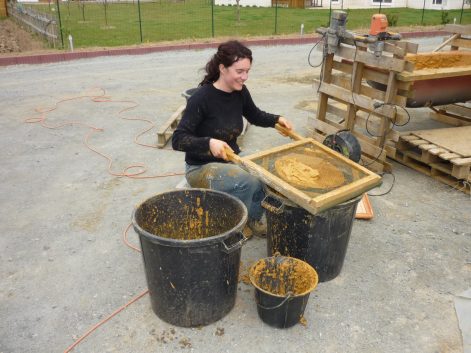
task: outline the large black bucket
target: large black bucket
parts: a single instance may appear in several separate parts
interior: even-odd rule
[[[137,206],[133,214],[133,227],[139,235],[149,291],[153,310],[159,318],[173,325],[188,327],[205,325],[218,320],[228,313],[234,306],[236,296],[240,263],[241,247],[247,239],[241,234],[247,220],[247,209],[240,200],[225,193],[206,189],[188,189],[160,193]]]
[[[262,259],[252,265],[249,271],[249,277],[251,282],[255,288],[255,298],[257,305],[257,310],[260,318],[269,325],[279,328],[287,328],[293,326],[300,321],[303,316],[309,297],[311,291],[314,290],[318,282],[318,276],[316,272],[310,265],[303,261],[295,258],[282,256],[278,254],[276,256]]]
[[[362,200],[360,196],[339,204],[319,213],[314,215],[270,189],[266,189],[267,195],[262,204],[267,211],[267,252],[269,256],[278,252],[282,255],[294,257],[305,261],[315,268],[319,276],[319,281],[324,282],[334,279],[341,271],[345,257],[358,202]]]

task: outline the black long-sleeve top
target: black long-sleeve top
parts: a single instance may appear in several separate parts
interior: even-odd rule
[[[279,116],[262,111],[256,107],[246,86],[240,91],[234,91],[230,93],[219,90],[211,84],[204,84],[188,100],[187,105],[180,122],[173,134],[172,141],[172,149],[186,152],[185,161],[191,165],[200,165],[212,162],[225,162],[221,159],[215,157],[210,153],[209,143],[210,137],[224,141],[238,154],[240,150],[236,140],[243,130],[243,116],[252,124],[263,127],[274,127],[278,120]]]

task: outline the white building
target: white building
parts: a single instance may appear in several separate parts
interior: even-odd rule
[[[463,5],[463,0],[332,0],[332,8],[339,9],[343,7],[344,9],[348,8],[352,9],[357,8],[372,8],[380,6],[384,8],[399,7],[404,7],[417,9],[421,9],[425,7],[425,9],[440,10],[460,9]],[[329,0],[314,0],[324,2],[321,7],[330,7]],[[465,0],[465,7],[470,7],[467,4],[466,0]]]
[[[271,7],[272,1],[270,0],[240,0],[239,5],[242,6],[252,6],[267,7]],[[233,5],[233,6],[237,5],[237,4],[236,0],[215,0],[215,5]]]
[[[369,8],[381,7],[385,9],[393,7],[405,7],[417,9],[421,9],[425,7],[425,9],[440,10],[461,9],[464,1],[465,8],[469,9],[469,0],[311,0],[307,0],[307,7],[327,8],[332,7],[332,9],[346,9]],[[272,0],[240,0],[239,6],[249,6],[272,7]],[[236,0],[215,0],[215,5],[231,5],[235,6],[237,4]],[[280,3],[286,3],[286,1],[280,1]]]

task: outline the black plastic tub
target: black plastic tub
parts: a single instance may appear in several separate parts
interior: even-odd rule
[[[249,277],[251,282],[255,288],[255,297],[258,314],[262,321],[273,327],[282,328],[288,328],[293,326],[299,322],[303,317],[304,313],[311,291],[314,290],[318,283],[318,276],[316,272],[310,265],[303,261],[295,258],[282,256],[278,255],[262,259],[252,265],[249,271]]]
[[[315,268],[319,276],[319,281],[324,282],[334,279],[341,272],[346,254],[358,202],[362,200],[360,196],[339,204],[317,214],[312,214],[303,208],[295,204],[281,195],[268,188],[266,191],[267,195],[262,204],[267,211],[267,252],[269,257],[278,252],[282,255],[294,257],[305,261]]]
[[[133,214],[133,227],[139,235],[152,308],[156,315],[163,320],[176,326],[191,327],[209,324],[222,318],[233,308],[236,296],[240,262],[241,248],[247,239],[241,234],[247,220],[247,211],[245,205],[235,197],[222,192],[204,189],[188,189],[160,193],[137,206]]]

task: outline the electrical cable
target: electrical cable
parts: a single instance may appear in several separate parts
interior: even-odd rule
[[[388,172],[381,174],[381,178],[382,177],[385,175],[391,175],[393,179],[391,185],[387,191],[383,193],[378,194],[374,194],[368,193],[367,192],[368,196],[373,196],[371,197],[378,196],[383,196],[391,192],[395,184],[395,175],[391,172]]]
[[[71,351],[82,341],[97,329],[129,306],[144,296],[149,293],[149,289],[147,289],[144,291],[116,310],[104,319],[94,325],[89,329],[71,345],[63,353],[68,353]],[[129,247],[135,251],[141,253],[142,251],[138,248],[130,243],[127,238],[128,238],[128,232],[132,225],[130,222],[123,232],[123,242]]]
[[[122,311],[132,304],[137,301],[144,296],[149,293],[149,289],[146,289],[138,295],[136,296],[127,303],[123,305],[112,313],[107,317],[96,324],[89,329],[78,339],[64,351],[64,353],[68,353],[73,350],[76,346],[92,333],[98,328],[104,324]]]
[[[313,65],[311,62],[311,55],[313,51],[319,44],[319,43],[324,42],[326,34],[324,33],[321,38],[315,44],[310,50],[308,54],[308,63],[311,67],[316,68],[322,65],[325,58],[325,50],[323,49],[322,59],[320,63],[316,65]]]
[[[127,166],[120,172],[112,171],[113,159],[97,149],[90,144],[89,140],[92,134],[105,131],[104,129],[79,121],[71,121],[62,123],[55,125],[51,125],[47,123],[49,113],[56,110],[62,103],[84,99],[89,99],[95,103],[119,103],[128,105],[117,112],[118,116],[139,106],[139,104],[133,101],[127,100],[112,100],[111,97],[106,95],[106,91],[100,87],[101,94],[89,95],[84,95],[63,99],[57,102],[51,108],[36,108],[35,110],[40,116],[25,119],[24,122],[33,124],[34,123],[39,124],[41,127],[54,130],[62,128],[66,126],[83,126],[90,130],[84,137],[83,142],[86,147],[93,152],[104,158],[108,161],[108,166],[107,170],[110,175],[135,179],[149,179],[167,177],[181,175],[185,174],[182,172],[171,172],[163,174],[151,175],[144,175],[148,171],[146,165],[142,163],[132,164]],[[134,142],[139,145],[152,148],[158,148],[158,146],[138,142],[140,137],[155,127],[154,123],[150,120],[137,117],[129,117],[121,116],[120,118],[124,120],[141,121],[147,122],[151,126],[137,134],[134,138]],[[136,170],[133,172],[129,171]]]
[[[321,67],[320,71],[319,84],[316,93],[319,93],[320,87],[322,83],[323,77],[323,71],[324,67],[325,59],[327,55],[327,49],[325,41],[326,33],[324,33],[319,41],[317,41],[313,47],[310,50],[307,57],[308,63],[311,67],[316,68],[320,66]],[[322,58],[319,64],[315,65],[314,66],[311,62],[311,55],[313,51],[322,41],[323,45]]]
[[[38,124],[43,128],[52,129],[59,129],[68,126],[81,126],[89,129],[83,140],[84,145],[90,150],[108,160],[108,173],[114,176],[138,179],[158,178],[179,175],[184,175],[184,173],[171,173],[156,175],[144,175],[147,171],[145,165],[141,163],[130,165],[124,168],[122,172],[118,173],[112,171],[112,158],[101,152],[89,144],[89,138],[95,133],[100,132],[104,132],[104,129],[79,121],[72,121],[51,125],[47,123],[48,113],[58,109],[59,105],[73,100],[88,99],[96,103],[120,103],[131,104],[119,111],[118,115],[133,109],[139,105],[136,102],[124,100],[120,101],[113,101],[106,93],[104,89],[101,89],[101,94],[95,95],[84,95],[63,99],[57,102],[51,108],[36,108],[35,110],[40,116],[28,118],[24,120],[25,123]],[[69,353],[81,342],[98,328],[103,325],[129,306],[150,292],[146,289],[128,302],[117,309],[104,319],[94,325],[65,350],[64,353]],[[135,120],[144,121],[150,124],[150,127],[136,135],[133,142],[144,147],[159,148],[156,146],[146,144],[139,142],[139,137],[151,130],[154,126],[153,122],[146,119],[138,118],[120,117],[125,120]],[[123,242],[134,251],[141,252],[141,250],[129,242],[127,238],[127,234],[133,223],[130,223],[123,232]],[[134,173],[128,172],[133,169],[138,169]]]

